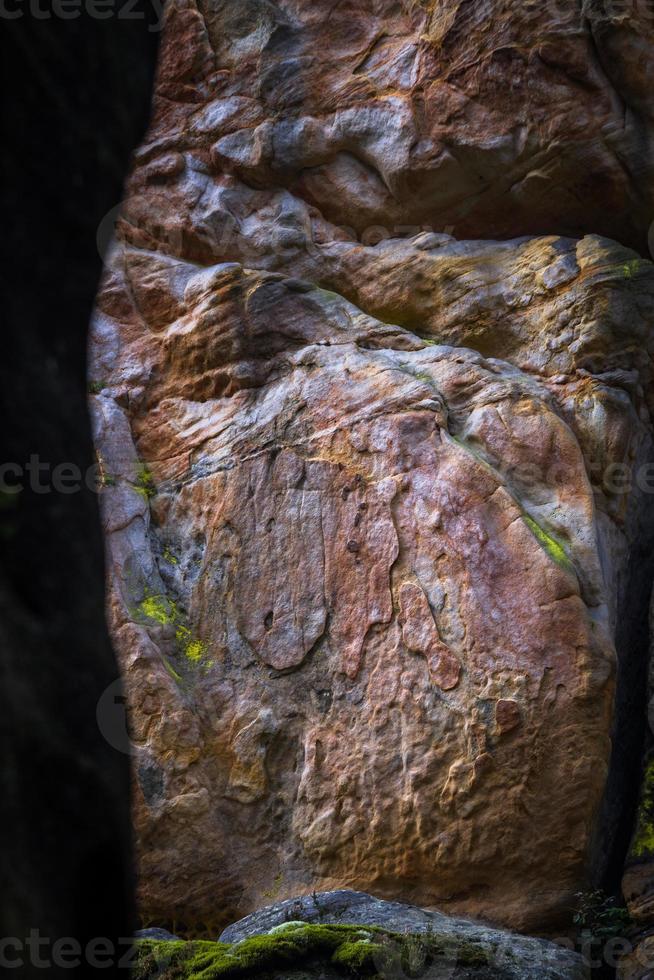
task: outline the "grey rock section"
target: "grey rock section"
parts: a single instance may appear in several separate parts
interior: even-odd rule
[[[163,941],[178,941],[179,937],[165,929],[156,927],[139,930],[134,933],[134,938],[138,940]]]
[[[237,943],[253,936],[264,934],[285,922],[297,922],[375,926],[397,933],[433,934],[443,937],[452,954],[446,956],[443,963],[434,963],[424,976],[430,980],[468,977],[483,980],[487,977],[496,980],[584,980],[590,975],[579,955],[547,941],[491,928],[482,924],[405,904],[377,899],[365,893],[347,890],[340,890],[297,897],[259,910],[226,928],[220,936],[220,942]],[[490,966],[456,968],[456,949],[458,945],[473,943],[489,953]],[[294,980],[316,976],[315,972],[301,972],[293,975]],[[321,974],[327,980],[332,980],[329,972]]]

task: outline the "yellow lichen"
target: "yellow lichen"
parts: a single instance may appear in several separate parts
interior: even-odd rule
[[[273,899],[277,897],[281,889],[283,882],[283,875],[280,873],[274,878],[272,886],[269,890],[265,891],[262,893],[264,897]]]
[[[147,595],[138,605],[139,612],[149,620],[161,626],[171,625],[175,627],[175,637],[180,651],[189,662],[197,664],[204,660],[207,651],[204,643],[194,636],[191,630],[181,619],[181,615],[175,603],[162,594],[157,595]]]
[[[143,599],[139,605],[140,611],[149,619],[161,625],[167,625],[172,624],[177,620],[178,612],[175,605],[163,595],[148,595]]]
[[[184,652],[187,659],[195,663],[200,662],[204,656],[206,651],[204,644],[201,641],[197,640],[191,640],[186,646]]]
[[[541,546],[554,561],[562,567],[569,571],[574,571],[573,566],[563,546],[553,537],[549,534],[532,518],[528,514],[523,514],[523,520]]]
[[[633,278],[642,268],[648,268],[649,266],[640,259],[636,258],[622,265],[622,271],[625,277],[629,279]]]

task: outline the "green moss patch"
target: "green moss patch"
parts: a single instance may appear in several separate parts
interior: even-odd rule
[[[652,269],[651,263],[645,260],[639,258],[635,258],[622,265],[621,269],[623,276],[627,279],[631,279],[638,275],[640,272],[651,273]]]
[[[377,977],[393,965],[409,971],[423,968],[446,955],[463,968],[489,966],[488,955],[481,945],[470,942],[460,943],[455,947],[437,935],[399,935],[374,927],[289,923],[268,934],[254,937],[233,945],[203,941],[185,942],[142,941],[138,943],[137,961],[133,974],[134,980],[211,980],[215,978],[261,978],[310,963],[329,965],[346,977]]]

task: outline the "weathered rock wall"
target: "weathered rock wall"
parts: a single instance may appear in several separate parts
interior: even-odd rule
[[[568,914],[574,892],[605,867],[620,836],[621,773],[610,773],[611,737],[627,723],[614,708],[616,661],[637,674],[632,608],[647,600],[648,574],[633,575],[634,556],[652,545],[646,467],[652,459],[650,414],[654,269],[634,251],[591,233],[577,240],[560,233],[606,232],[643,248],[646,228],[647,111],[641,94],[649,25],[638,18],[561,20],[546,5],[290,4],[171,4],[152,130],[139,154],[97,308],[91,362],[96,439],[105,476],[103,499],[111,584],[110,619],[129,685],[136,759],[143,914],[201,930],[297,892],[347,886],[530,929],[545,928]],[[447,227],[480,240],[554,231],[510,241],[464,241],[429,229]],[[607,50],[615,51],[612,83],[601,65]],[[630,94],[628,113],[615,88]]]

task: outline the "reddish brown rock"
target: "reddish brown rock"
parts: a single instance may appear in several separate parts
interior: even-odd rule
[[[499,699],[495,706],[495,718],[497,729],[501,735],[513,730],[519,726],[521,721],[521,715],[519,706],[517,702],[511,699]]]
[[[462,234],[514,234],[556,227],[613,230],[616,219],[640,243],[647,209],[628,168],[640,114],[625,116],[598,60],[600,29],[594,21],[567,31],[546,6],[495,5],[491,24],[479,5],[220,3],[199,11],[191,4],[172,4],[152,134],[139,155],[98,303],[91,352],[96,438],[106,484],[102,497],[109,555],[110,619],[129,687],[135,749],[141,904],[146,918],[211,929],[276,898],[346,886],[539,931],[567,914],[592,865],[601,869],[602,806],[610,760],[616,654],[635,657],[628,616],[631,565],[634,548],[652,540],[642,468],[652,459],[650,419],[654,270],[628,248],[595,236],[465,242],[428,231],[366,245],[339,227],[456,224]],[[606,41],[643,67],[647,58],[637,22],[629,15]],[[637,104],[639,70],[622,78]],[[597,184],[588,198],[579,183],[591,171]]]
[[[626,496],[605,486],[606,466],[645,459],[651,451],[641,384],[647,380],[644,347],[623,338],[645,336],[642,311],[651,308],[654,276],[608,243],[549,241],[471,247],[466,251],[469,268],[501,260],[505,270],[529,248],[533,281],[541,281],[551,255],[572,256],[581,270],[568,285],[505,307],[504,322],[526,360],[540,358],[542,375],[462,347],[428,344],[416,333],[380,322],[336,295],[296,280],[228,265],[205,269],[122,247],[114,253],[95,326],[93,369],[107,387],[94,398],[99,450],[110,481],[103,493],[112,583],[111,619],[130,687],[139,785],[142,905],[147,915],[199,926],[298,891],[348,885],[528,927],[562,914],[585,878],[609,761],[615,626],[620,613],[618,588],[640,508],[637,486]],[[463,247],[444,242],[433,274],[454,329],[468,338],[475,307],[453,320],[458,284],[439,274]],[[397,273],[412,276],[414,243],[397,243]],[[592,349],[594,373],[571,366]],[[561,338],[574,328],[578,342],[564,347]],[[602,468],[595,469],[594,446],[602,446]],[[549,374],[564,359],[570,373]]]
[[[460,664],[440,638],[432,616],[428,600],[423,590],[418,584],[407,582],[400,589],[401,614],[399,621],[402,628],[402,637],[407,650],[422,653],[427,660],[432,681],[444,690],[449,690],[457,686],[461,674]]]
[[[653,67],[654,10],[646,0],[589,0],[585,3],[436,0],[346,0],[336,6],[320,1],[305,5],[289,0],[223,0],[196,5],[190,0],[176,0],[169,5],[154,121],[132,189],[137,198],[127,212],[132,240],[205,263],[235,257],[234,237],[239,247],[255,212],[264,209],[275,219],[274,235],[261,242],[269,261],[295,250],[310,226],[317,243],[356,233],[366,244],[421,231],[449,231],[461,238],[557,233],[578,236],[592,231],[644,250],[654,211],[651,146],[654,127],[649,85]],[[293,214],[285,213],[292,194]]]

